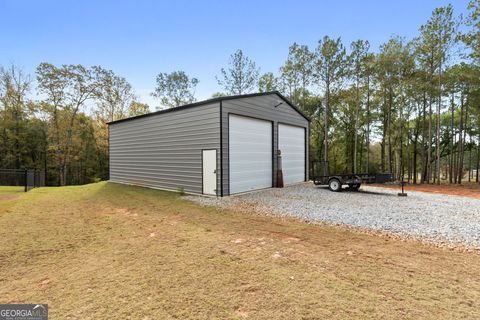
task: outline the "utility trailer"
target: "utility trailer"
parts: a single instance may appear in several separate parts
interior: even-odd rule
[[[313,170],[313,181],[315,185],[328,185],[329,189],[336,192],[341,191],[343,185],[348,185],[350,190],[356,191],[360,188],[361,184],[370,184],[375,183],[379,184],[392,182],[392,173],[348,173],[331,175],[325,174],[329,171],[325,169],[327,166],[320,162],[315,162],[317,163],[312,163],[311,167]]]

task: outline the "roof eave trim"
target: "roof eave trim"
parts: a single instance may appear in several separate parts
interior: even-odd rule
[[[163,110],[161,110],[141,115],[135,116],[113,121],[107,122],[105,123],[108,125],[127,121],[146,117],[171,112],[188,109],[189,108],[215,103],[222,101],[229,100],[245,98],[261,96],[275,94],[285,101],[286,103],[296,111],[309,122],[312,121],[292,103],[278,91],[271,91],[267,92],[257,93],[238,95],[218,97],[181,106]]]

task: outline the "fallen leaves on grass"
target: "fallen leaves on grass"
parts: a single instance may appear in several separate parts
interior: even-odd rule
[[[208,318],[213,319],[246,318],[252,319],[389,318],[451,319],[480,317],[480,255],[449,250],[424,244],[413,239],[400,241],[392,236],[372,234],[349,228],[309,224],[295,220],[258,216],[248,210],[244,213],[200,207],[184,200],[172,193],[114,184],[101,183],[86,186],[32,190],[19,198],[8,214],[0,214],[0,295],[5,302],[41,301],[49,304],[52,318],[59,318],[75,309],[75,318],[188,319]]]

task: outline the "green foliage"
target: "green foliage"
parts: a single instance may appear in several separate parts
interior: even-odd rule
[[[404,173],[409,179],[440,182],[445,176],[444,172],[450,166],[460,173],[464,165],[471,169],[477,166],[480,145],[479,124],[479,98],[480,78],[475,66],[464,61],[450,66],[451,56],[457,52],[459,20],[453,13],[453,7],[449,5],[434,10],[430,19],[420,29],[420,36],[409,43],[402,37],[393,37],[381,46],[379,53],[369,53],[369,41],[357,40],[352,43],[348,55],[341,40],[324,37],[308,61],[297,58],[306,56],[306,47],[295,43],[290,47],[287,59],[280,69],[280,81],[283,85],[282,90],[293,102],[300,106],[311,97],[316,98],[317,103],[302,109],[313,119],[310,125],[310,160],[328,160],[331,170],[341,172],[372,170],[391,171],[398,180]],[[478,1],[472,1],[469,6],[471,14],[466,25],[470,27],[462,39],[474,53],[479,27]],[[314,80],[303,88],[300,84],[303,75],[308,78],[309,72],[299,67],[314,64],[313,72]]]
[[[87,68],[80,65],[69,65],[57,66],[47,63],[41,63],[37,70],[38,93],[42,99],[38,102],[29,100],[31,81],[21,70],[13,66],[7,69],[0,68],[0,168],[32,168],[45,170],[48,185],[82,184],[108,178],[108,132],[106,122],[123,118],[129,115],[148,113],[148,106],[134,101],[134,95],[132,87],[124,78],[117,76],[111,71],[98,67]]]
[[[294,43],[289,47],[289,51],[287,59],[283,66],[280,68],[281,76],[281,82],[283,89],[289,96],[294,103],[302,107],[306,103],[306,99],[308,95],[308,87],[313,83],[314,77],[314,60],[315,56],[306,45],[301,45]]]
[[[340,38],[332,39],[326,36],[318,42],[315,59],[315,74],[320,85],[324,87],[326,91],[330,85],[330,89],[335,86],[340,87],[348,73],[348,62],[345,48]]]
[[[467,26],[471,28],[464,34],[462,38],[464,42],[471,50],[468,55],[478,66],[480,63],[480,0],[471,0],[468,5],[469,13],[466,22]]]
[[[95,74],[97,86],[95,94],[96,101],[96,107],[94,111],[94,114],[97,119],[104,122],[108,122],[122,119],[132,114],[131,106],[135,107],[134,102],[136,98],[132,87],[125,78],[115,75],[113,71],[104,69],[98,66],[94,66],[93,70]]]
[[[31,132],[28,131],[29,125],[29,119],[32,110],[26,106],[30,103],[26,97],[30,90],[31,84],[30,77],[25,75],[21,70],[14,66],[12,66],[6,69],[0,67],[0,100],[1,130],[0,134],[2,142],[0,146],[0,168],[13,168],[18,169],[25,168],[25,164],[21,160],[27,157],[29,152],[29,145],[28,140]]]
[[[455,16],[451,5],[436,8],[424,25],[420,27],[418,37],[410,41],[398,36],[390,38],[376,50],[371,50],[368,40],[356,40],[350,44],[348,52],[340,38],[322,37],[314,51],[296,41],[289,47],[286,60],[276,72],[267,72],[260,76],[258,66],[240,50],[231,55],[228,67],[222,69],[217,81],[222,89],[211,97],[246,93],[256,90],[263,92],[280,90],[310,118],[310,160],[328,160],[331,172],[358,171],[391,171],[397,179],[405,172],[409,180],[429,182],[447,178],[459,182],[466,168],[474,170],[480,165],[480,1],[470,0],[467,18],[462,21]],[[33,87],[31,78],[15,66],[0,68],[0,168],[37,168],[47,171],[47,182],[52,185],[81,184],[108,178],[108,122],[149,112],[149,106],[139,102],[131,85],[125,78],[99,66],[65,65],[59,66],[42,62],[37,69],[37,87]],[[153,95],[167,108],[193,102],[198,79],[189,77],[184,71],[158,74]]]
[[[264,74],[259,78],[258,83],[258,91],[261,92],[269,92],[279,90],[280,85],[279,87],[278,79],[270,72]]]
[[[128,117],[136,116],[145,114],[150,112],[150,107],[146,104],[140,102],[134,101],[133,100],[130,104],[129,108]]]
[[[227,94],[234,95],[238,95],[251,92],[257,84],[259,73],[259,68],[257,68],[255,62],[245,55],[242,50],[238,50],[230,56],[229,66],[227,69],[221,68],[221,76],[216,77],[218,83],[224,90]]]
[[[160,100],[160,103],[167,108],[179,107],[178,106],[191,103],[195,101],[194,95],[195,89],[199,81],[197,78],[191,78],[183,71],[175,71],[169,74],[167,73],[158,73],[156,80],[156,87],[152,95]]]
[[[341,87],[348,74],[348,61],[345,49],[340,38],[332,39],[326,36],[318,42],[315,58],[315,76],[320,86],[324,91],[324,116],[323,123],[324,133],[323,150],[324,154],[322,160],[331,162],[328,152],[329,148],[328,146],[330,138],[330,119],[334,104],[332,97]],[[324,174],[328,174],[328,167],[327,170]]]
[[[226,96],[228,95],[222,92],[216,92],[212,94],[211,98],[217,98]]]

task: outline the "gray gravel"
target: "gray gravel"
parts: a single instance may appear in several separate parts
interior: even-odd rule
[[[317,187],[310,183],[304,183],[280,189],[269,189],[235,196],[220,198],[213,198],[189,196],[187,198],[203,205],[250,210],[262,213],[300,218],[314,222],[322,222],[335,225],[339,224],[379,231],[410,237],[417,237],[429,241],[438,242],[475,248],[480,248],[480,200],[471,198],[410,191],[406,198],[396,196],[399,190],[366,186],[362,186],[359,192],[344,191],[335,193],[324,187]]]

